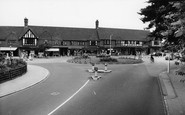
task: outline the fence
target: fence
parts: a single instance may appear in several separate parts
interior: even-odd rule
[[[0,74],[0,83],[4,82],[5,81],[10,80],[22,75],[27,72],[27,64],[25,64],[21,66],[16,68],[5,71],[1,71]]]

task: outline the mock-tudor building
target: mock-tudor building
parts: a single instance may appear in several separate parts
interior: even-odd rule
[[[8,53],[13,52],[14,56],[20,56],[22,52],[32,53],[38,55],[41,50],[42,46],[47,46],[46,52],[48,52],[48,55],[62,55],[60,56],[69,55],[73,55],[78,52],[79,53],[83,53],[85,52],[93,54],[104,52],[110,53],[109,52],[111,48],[112,53],[127,54],[125,55],[135,54],[136,51],[145,51],[146,53],[150,53],[150,46],[154,47],[158,49],[161,45],[159,41],[153,41],[148,45],[149,40],[147,36],[149,33],[149,31],[141,30],[121,29],[107,28],[103,28],[99,27],[98,19],[95,24],[97,26],[94,28],[75,28],[61,27],[39,26],[34,26],[28,25],[28,20],[26,17],[24,20],[24,26],[20,27],[8,26],[0,26],[0,51]]]

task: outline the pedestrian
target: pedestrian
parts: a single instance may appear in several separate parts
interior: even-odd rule
[[[154,58],[152,54],[150,58],[151,63],[154,63]]]

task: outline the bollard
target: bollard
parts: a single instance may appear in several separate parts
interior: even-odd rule
[[[91,63],[92,67],[92,71],[94,71],[94,68],[95,64],[93,63]]]
[[[98,67],[94,67],[95,74],[93,75],[95,76],[92,76],[93,81],[94,80],[98,80],[98,79],[102,77],[100,76],[98,76]]]
[[[104,70],[107,71],[107,64],[105,62],[105,66]]]
[[[105,73],[109,73],[113,71],[112,70],[108,70],[108,66],[107,68],[108,64],[107,63],[103,64],[105,65],[103,72]]]
[[[92,63],[91,62],[92,68],[87,70],[87,71],[91,73],[95,72],[94,67],[95,69],[94,65],[96,64]]]
[[[98,77],[97,71],[98,73],[98,67],[94,67],[95,75],[93,76]]]

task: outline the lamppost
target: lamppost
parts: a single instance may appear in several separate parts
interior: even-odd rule
[[[167,73],[170,73],[170,59],[174,60],[173,59],[173,49],[171,49],[172,53],[169,54],[168,59],[168,60]],[[171,45],[173,46],[174,44],[172,41]]]
[[[11,44],[9,47],[10,47],[10,59],[12,55],[11,46]]]
[[[110,47],[109,51],[110,49],[109,55],[111,56],[112,49],[111,48],[111,41],[113,34],[111,34],[110,37]]]

